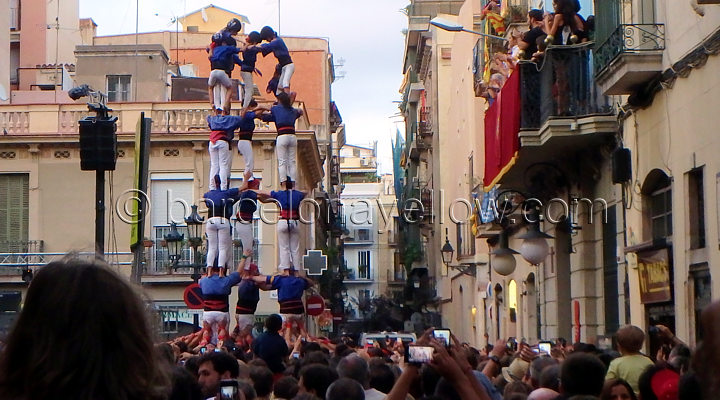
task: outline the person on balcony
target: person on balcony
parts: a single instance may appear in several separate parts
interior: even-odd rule
[[[301,203],[306,194],[297,190],[288,189],[285,183],[281,183],[281,187],[285,190],[268,192],[256,191],[258,199],[262,202],[272,202],[278,204],[280,211],[280,218],[277,224],[278,243],[279,253],[279,264],[278,269],[282,271],[287,269],[293,266],[298,268],[301,262],[299,246],[299,233],[300,235],[299,220],[300,216],[299,211]]]
[[[261,29],[260,34],[262,40],[269,42],[259,46],[264,57],[272,52],[277,59],[281,69],[281,74],[279,80],[279,85],[277,89],[276,94],[284,92],[290,95],[290,82],[295,69],[294,64],[287,47],[285,43],[270,26],[266,26]]]
[[[585,21],[577,14],[580,10],[579,0],[553,0],[554,15],[548,14],[544,15],[544,23],[549,42],[554,45],[564,45],[575,44],[587,41],[588,37],[585,27]]]
[[[280,181],[286,183],[287,189],[292,189],[293,182],[296,182],[297,172],[297,164],[296,160],[297,146],[297,139],[295,133],[295,121],[303,115],[303,110],[292,107],[292,98],[288,93],[282,92],[277,95],[278,104],[272,107],[269,114],[263,115],[262,120],[266,122],[275,122],[277,134],[276,145],[276,155],[278,162],[279,177]]]
[[[210,343],[215,344],[217,348],[221,348],[227,335],[227,330],[229,323],[229,296],[233,286],[237,285],[242,279],[240,275],[237,271],[233,272],[227,276],[220,276],[220,267],[209,267],[207,276],[202,278],[199,283],[202,292],[204,308],[203,317],[202,339],[199,346],[203,347]],[[247,257],[241,259],[238,265],[239,269],[244,270]]]
[[[494,30],[496,34],[501,36],[505,34],[505,19],[501,15],[501,9],[499,1],[494,0],[490,0],[483,9],[481,15],[480,19],[487,19],[490,23]]]
[[[528,13],[528,22],[529,30],[525,32],[518,44],[519,48],[522,51],[520,59],[529,60],[538,50],[537,42],[538,38],[545,38],[546,34],[544,30],[545,24],[543,11],[538,9],[531,9]]]

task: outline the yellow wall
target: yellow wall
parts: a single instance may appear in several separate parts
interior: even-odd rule
[[[213,6],[208,7],[204,8],[206,18],[204,20],[202,11],[199,11],[178,19],[187,32],[188,27],[193,26],[197,26],[199,32],[210,33],[214,33],[224,28],[231,19],[237,18],[244,22],[247,22],[247,17],[233,13]],[[245,24],[243,24],[243,30],[239,31],[242,35],[245,31]]]

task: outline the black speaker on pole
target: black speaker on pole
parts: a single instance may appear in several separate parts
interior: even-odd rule
[[[612,180],[614,184],[624,183],[632,179],[631,151],[626,148],[619,148],[613,151],[611,158],[612,160]]]
[[[79,121],[80,150],[81,164],[81,170],[88,171],[102,171],[115,170],[116,166],[117,152],[117,146],[116,125],[117,117],[102,118],[92,117],[87,117]]]

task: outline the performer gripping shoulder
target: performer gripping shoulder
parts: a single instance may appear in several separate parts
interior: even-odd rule
[[[288,189],[292,188],[292,183],[296,181],[297,173],[297,164],[296,160],[297,148],[297,141],[295,127],[296,120],[302,116],[303,112],[301,109],[293,108],[291,96],[283,92],[277,95],[278,100],[278,104],[273,106],[268,114],[263,115],[261,119],[266,122],[274,122],[276,127],[277,134],[276,143],[276,156],[278,160],[278,166],[280,181],[285,182],[290,181]]]
[[[225,190],[214,189],[204,194],[205,203],[208,208],[208,219],[205,225],[205,231],[208,241],[207,264],[208,271],[215,266],[221,269],[219,272],[221,276],[225,276],[225,269],[231,257],[232,247],[231,227],[229,219],[232,215],[234,203],[240,200],[242,195],[240,191],[236,188]],[[219,178],[215,177],[216,185]]]
[[[254,315],[260,298],[259,293],[259,289],[270,290],[270,285],[260,282],[256,282],[253,278],[259,275],[259,270],[257,265],[249,262],[252,252],[252,248],[245,250],[237,270],[241,272],[242,281],[238,284],[238,298],[236,306],[236,317],[238,333],[247,346],[252,340],[252,330],[255,320]]]
[[[270,111],[266,108],[258,106],[257,102],[251,99],[246,110],[242,114],[238,127],[238,151],[242,156],[245,162],[244,177],[243,183],[239,189],[241,191],[245,190],[252,186],[254,180],[253,176],[254,166],[254,157],[252,145],[252,140],[255,127],[255,118],[261,118],[263,113]]]
[[[256,68],[257,53],[261,52],[261,48],[257,46],[261,41],[260,33],[253,31],[245,38],[245,45],[242,49],[243,58],[241,66],[241,76],[243,80],[244,88],[243,103],[242,101],[243,113],[247,109],[253,97],[254,86],[253,73],[257,72],[261,76],[263,75]]]
[[[231,78],[233,69],[236,64],[241,66],[242,62],[237,55],[241,50],[236,47],[237,43],[234,37],[242,28],[242,24],[238,19],[233,19],[228,24],[226,28],[213,35],[211,44],[207,49],[211,66],[211,72],[208,81],[208,93],[211,105],[213,109],[218,108],[229,112],[232,93],[232,83]]]
[[[277,59],[281,69],[281,74],[279,80],[279,85],[276,93],[284,92],[290,95],[290,82],[295,69],[295,67],[286,44],[271,27],[266,26],[261,29],[260,34],[261,40],[269,42],[259,45],[264,57],[272,52]]]
[[[299,243],[300,231],[299,220],[300,216],[299,211],[301,203],[306,194],[297,190],[288,189],[284,182],[280,185],[284,190],[268,192],[262,191],[256,191],[258,200],[265,203],[272,202],[277,204],[280,208],[280,218],[277,224],[277,230],[279,257],[280,262],[278,268],[280,272],[293,266],[299,269],[301,262]]]
[[[297,326],[301,334],[307,334],[303,320],[305,310],[302,298],[304,291],[315,285],[313,281],[303,276],[298,275],[297,270],[291,267],[282,268],[282,274],[271,276],[264,276],[260,275],[253,277],[255,282],[269,284],[269,290],[278,290],[278,301],[280,308],[280,313],[284,321],[284,336],[288,336],[291,333],[293,325]]]

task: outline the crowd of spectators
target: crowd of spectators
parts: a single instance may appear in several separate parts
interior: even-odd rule
[[[495,400],[592,399],[693,400],[718,398],[719,371],[720,302],[708,306],[701,317],[705,340],[694,352],[662,324],[654,326],[652,333],[661,345],[655,355],[642,354],[649,335],[632,324],[620,328],[615,335],[616,350],[601,350],[590,343],[569,344],[561,338],[542,346],[504,339],[477,349],[451,335],[450,344],[436,337],[432,328],[426,331],[412,344],[387,338],[364,346],[345,336],[330,340],[304,335],[288,340],[280,335],[282,320],[278,314],[265,319],[265,330],[247,347],[229,340],[219,349],[207,345],[195,352],[188,340],[195,340],[193,335],[162,343],[153,343],[154,334],[150,307],[136,287],[104,265],[76,260],[50,263],[38,272],[28,290],[24,306],[0,356],[0,399],[13,400],[68,399],[79,400],[133,400],[147,399],[196,400],[202,399],[393,400]],[[407,348],[424,345],[431,357],[427,363],[412,363],[406,359]]]

